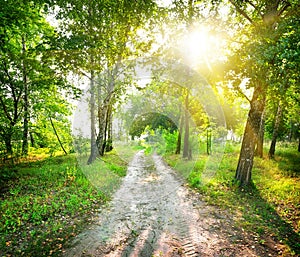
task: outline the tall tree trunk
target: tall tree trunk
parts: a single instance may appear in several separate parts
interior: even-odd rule
[[[30,137],[31,147],[35,147],[35,140],[32,132],[30,132],[29,135]]]
[[[261,120],[260,127],[258,135],[257,143],[255,152],[255,156],[257,156],[261,158],[263,158],[263,149],[264,141],[265,125],[265,107],[264,109]]]
[[[235,176],[236,180],[238,180],[242,186],[250,184],[252,172],[255,148],[257,140],[261,122],[261,120],[265,104],[265,99],[266,91],[261,84],[255,87],[253,95],[251,102],[251,106],[249,111],[245,130],[242,142],[238,163]]]
[[[210,155],[212,151],[212,144],[211,140],[212,141],[211,135],[212,131],[211,133],[211,128],[210,126],[208,127],[206,133],[207,131],[207,137],[206,142],[207,140],[206,144],[207,148],[207,155]]]
[[[185,113],[184,117],[185,129],[184,139],[183,154],[183,158],[189,158],[189,94],[188,89],[186,94],[185,101]]]
[[[12,133],[6,133],[4,137],[5,144],[6,150],[7,155],[11,155],[13,154],[12,139]]]
[[[112,106],[110,103],[107,119],[108,117],[107,124],[108,128],[107,131],[107,135],[106,146],[105,151],[108,152],[112,151],[113,149],[113,145],[112,147],[113,142],[112,137]]]
[[[55,134],[60,145],[60,146],[65,154],[66,156],[67,154],[67,153],[64,147],[63,146],[63,145],[58,134],[53,122],[51,117],[49,115],[50,122]]]
[[[90,149],[90,155],[87,163],[90,164],[95,160],[98,154],[98,150],[96,142],[96,128],[95,121],[96,123],[95,116],[95,96],[94,75],[94,71],[91,71],[90,84],[90,106],[91,124],[91,130]]]
[[[181,148],[181,143],[182,135],[184,120],[184,116],[182,112],[180,119],[180,127],[178,133],[176,148],[175,154],[180,154]]]
[[[98,106],[98,120],[99,130],[96,141],[100,156],[103,156],[105,151],[106,142],[107,134],[106,136],[107,130],[107,120],[109,101],[109,97],[108,97],[105,99],[103,104]]]
[[[97,146],[99,153],[100,156],[103,156],[102,148],[104,140],[105,135],[105,129],[103,125],[105,117],[104,112],[104,107],[102,106],[98,106],[98,122],[99,128],[96,141]]]
[[[103,156],[105,152],[107,144],[108,134],[109,120],[109,116],[110,102],[109,104],[110,98],[107,103],[105,105],[105,119],[103,121],[104,131],[104,135],[103,142],[101,150],[101,155]]]
[[[26,37],[22,36],[22,51],[23,55],[22,70],[24,91],[23,102],[24,102],[23,109],[24,116],[23,121],[23,133],[22,140],[23,138],[22,147],[22,155],[27,156],[28,154],[28,135],[29,131],[28,127],[29,121],[29,111],[28,92],[28,84],[27,77],[26,58],[26,45],[25,38]]]
[[[185,103],[184,120],[184,124],[185,130],[184,137],[183,154],[183,158],[187,158],[190,159],[192,154],[190,150],[189,141],[189,92],[187,88],[186,89]],[[194,9],[193,6],[193,0],[189,0],[188,3],[188,9],[187,22],[187,26],[190,28],[193,22]]]
[[[277,112],[276,114],[274,126],[273,130],[272,139],[268,155],[270,159],[273,159],[274,157],[276,145],[278,135],[279,131],[280,124],[282,119],[282,109],[280,101],[277,108]]]
[[[293,134],[293,122],[294,121],[290,120],[290,126],[288,138],[289,142],[293,141],[292,140]]]
[[[300,152],[300,135],[299,137],[298,141],[299,139],[298,146],[298,152]]]

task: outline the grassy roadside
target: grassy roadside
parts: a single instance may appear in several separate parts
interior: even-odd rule
[[[122,176],[126,175],[127,162],[114,151],[101,160],[97,160],[91,165],[86,165],[73,155],[49,158],[33,162],[22,163],[13,167],[14,176],[10,176],[9,179],[2,178],[2,188],[0,196],[0,256],[60,256],[66,243],[92,221],[100,207],[108,201],[112,192],[117,188]]]
[[[299,256],[300,252],[300,161],[300,154],[295,149],[285,148],[278,149],[276,159],[272,160],[256,158],[253,170],[253,185],[248,188],[241,188],[233,181],[239,150],[239,146],[234,146],[229,144],[226,147],[222,160],[219,164],[218,168],[214,175],[208,182],[203,180],[202,174],[205,167],[206,167],[207,155],[201,155],[191,161],[182,160],[180,156],[171,155],[165,156],[166,161],[187,179],[190,186],[201,192],[204,200],[211,204],[230,212],[234,218],[237,227],[240,227],[256,235],[261,244],[269,244],[267,238],[274,238],[284,246],[279,252],[279,256]]]

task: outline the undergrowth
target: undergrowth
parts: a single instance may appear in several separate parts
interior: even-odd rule
[[[72,155],[48,158],[42,160],[25,162],[19,164],[13,167],[4,167],[6,173],[12,172],[12,175],[2,176],[2,183],[0,211],[0,256],[60,256],[67,242],[89,224],[91,223],[100,207],[107,202],[111,194],[116,188],[121,177],[126,175],[127,162],[119,158],[114,151],[103,158],[96,161],[91,165],[83,164]],[[89,178],[89,172],[99,175],[101,186],[97,187]]]

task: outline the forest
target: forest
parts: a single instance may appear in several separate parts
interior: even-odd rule
[[[70,240],[92,223],[96,212],[113,199],[113,195],[121,186],[136,152],[143,151],[146,159],[158,155],[184,179],[188,187],[198,192],[200,200],[233,215],[232,226],[241,227],[254,237],[253,242],[259,246],[255,256],[298,256],[300,252],[300,182],[300,4],[298,0],[215,0],[207,1],[185,0],[1,0],[0,9],[0,214],[0,256],[61,256],[70,245]],[[130,235],[138,238],[139,233],[132,230]],[[154,250],[148,256],[157,256]]]

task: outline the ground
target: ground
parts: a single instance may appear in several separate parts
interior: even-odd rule
[[[155,256],[248,256],[281,256],[280,243],[274,242],[271,236],[263,240],[235,226],[234,217],[227,212],[201,201],[200,195],[187,187],[184,181],[169,167],[165,164],[161,157],[155,154],[146,156],[143,151],[139,151],[129,165],[127,175],[118,191],[116,191],[110,204],[104,207],[94,219],[93,225],[76,237],[68,248],[64,250],[64,256],[132,256],[150,257]]]

